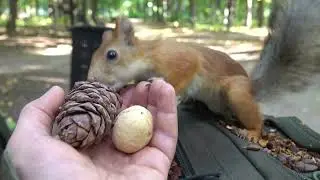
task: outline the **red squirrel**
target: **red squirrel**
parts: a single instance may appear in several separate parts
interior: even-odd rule
[[[141,40],[136,37],[132,23],[126,18],[117,18],[114,31],[107,31],[103,33],[101,45],[93,54],[88,74],[88,79],[93,79],[107,84],[119,90],[133,80],[138,82],[156,77],[160,77],[173,86],[177,95],[183,99],[191,98],[204,103],[212,111],[228,116],[232,114],[241,122],[248,131],[247,138],[256,142],[261,137],[263,121],[258,105],[255,101],[250,78],[242,66],[225,53],[210,49],[196,44],[186,43],[181,43],[171,40]]]

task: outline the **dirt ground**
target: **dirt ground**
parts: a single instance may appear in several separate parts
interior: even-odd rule
[[[0,105],[0,110],[15,119],[17,119],[21,108],[28,102],[38,97],[53,85],[58,85],[66,89],[68,85],[69,67],[69,55],[57,56],[47,56],[32,54],[13,48],[1,47],[0,50],[1,57],[0,58],[0,92],[1,96]]]
[[[62,87],[67,91],[69,87],[71,67],[71,40],[62,38],[58,39],[43,37],[20,37],[13,39],[9,39],[4,35],[0,35],[0,112],[16,120],[18,118],[21,108],[27,103],[40,96],[53,85],[58,85]],[[191,41],[199,43],[212,48],[226,52],[243,65],[249,73],[259,58],[259,54],[262,47],[263,39],[266,36],[265,29],[248,30],[244,30],[240,33],[210,32],[194,32],[189,29],[151,28],[141,24],[136,24],[136,35],[143,39],[160,37],[167,38],[172,38],[178,41]],[[262,105],[265,112],[269,114],[280,115],[298,115],[297,110],[302,108],[298,106],[293,107],[286,99],[284,104],[275,104],[274,107],[272,103]],[[303,117],[310,118],[310,120],[304,119],[304,122],[320,132],[320,126],[316,119],[318,115],[314,105],[312,117],[304,114],[305,110],[302,111]],[[305,96],[299,97],[298,100],[304,100]],[[290,106],[290,108],[281,109],[281,108]]]

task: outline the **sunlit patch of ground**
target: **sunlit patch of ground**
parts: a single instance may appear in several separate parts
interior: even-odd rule
[[[262,48],[264,40],[267,34],[267,28],[261,28],[249,29],[244,27],[236,28],[231,29],[231,32],[211,32],[205,31],[197,32],[191,29],[187,28],[153,28],[143,24],[136,27],[135,29],[137,33],[135,34],[141,39],[155,39],[159,38],[166,39],[166,38],[175,40],[179,42],[197,43],[215,50],[219,50],[227,53],[233,58],[238,61],[244,61],[243,65],[249,72],[253,66],[247,63],[247,61],[255,61],[259,59],[260,52]]]
[[[68,44],[59,44],[61,45],[57,45],[54,47],[49,47],[40,49],[28,50],[29,53],[34,54],[46,56],[57,56],[66,55],[70,55],[72,50],[72,45]]]
[[[32,37],[26,36],[28,37],[23,36],[11,37],[10,38],[6,35],[0,35],[0,45],[11,47],[37,48],[41,48],[54,47],[63,44],[71,44],[71,40],[68,38],[53,38],[41,36]]]
[[[262,41],[264,37],[268,35],[268,29],[264,27],[260,28],[250,28],[243,26],[239,27],[235,27],[231,28],[231,32],[241,33],[247,35],[257,37],[261,39]]]

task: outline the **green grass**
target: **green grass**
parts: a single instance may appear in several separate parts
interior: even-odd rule
[[[7,19],[3,18],[0,17],[0,26],[5,26],[7,22]]]
[[[32,26],[48,26],[52,24],[53,22],[53,20],[51,18],[47,17],[34,16],[23,20],[19,19],[18,18],[16,22],[17,26],[17,27]],[[2,17],[4,16],[0,17],[0,26],[6,26],[7,21],[7,17]],[[63,19],[61,18],[62,19],[58,19],[58,24],[63,24]]]
[[[52,19],[47,17],[45,17],[33,16],[33,17],[23,20],[17,20],[17,25],[20,26],[24,26],[28,25],[29,26],[46,26],[52,24]]]
[[[205,24],[197,23],[195,26],[195,30],[202,31],[212,31],[216,32],[217,31],[221,31],[225,30],[225,26],[218,24]]]

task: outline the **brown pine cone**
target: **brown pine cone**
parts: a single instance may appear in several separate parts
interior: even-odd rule
[[[167,180],[179,180],[181,175],[182,175],[182,169],[176,161],[175,159],[174,159],[171,164],[168,175]]]
[[[64,103],[59,109],[59,113],[56,117],[54,123],[52,133],[54,136],[58,136],[59,139],[69,144],[78,149],[86,148],[94,144],[98,144],[104,137],[110,135],[115,119],[120,110],[122,103],[120,96],[111,88],[99,82],[79,81],[81,82],[76,82],[72,90],[66,95]]]

